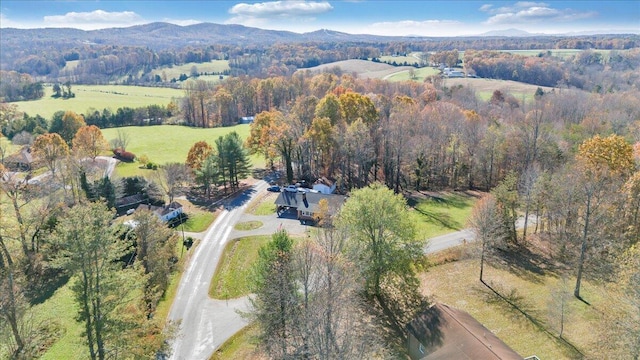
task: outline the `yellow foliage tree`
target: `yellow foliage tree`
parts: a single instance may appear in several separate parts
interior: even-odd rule
[[[207,142],[203,141],[198,141],[193,145],[189,151],[186,161],[186,165],[193,170],[199,170],[204,162],[211,154],[213,150],[211,146]]]
[[[94,125],[84,126],[78,129],[72,141],[73,149],[78,155],[90,157],[94,162],[97,156],[108,149],[108,144],[101,131],[98,127]]]

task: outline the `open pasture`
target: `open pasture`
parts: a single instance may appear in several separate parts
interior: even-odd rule
[[[532,100],[535,93],[538,87],[542,88],[546,92],[550,92],[553,88],[529,84],[508,80],[487,79],[479,78],[452,78],[443,80],[443,86],[452,87],[460,85],[466,87],[474,89],[481,100],[485,101],[490,99],[495,90],[499,90],[506,94],[509,94],[515,97],[519,100],[525,99],[525,101]]]
[[[152,105],[161,105],[166,106],[174,98],[184,97],[184,93],[181,89],[153,87],[127,86],[121,85],[72,85],[71,90],[75,93],[75,97],[67,99],[57,98],[52,98],[53,91],[51,86],[45,86],[45,96],[39,100],[14,102],[20,110],[32,116],[38,114],[49,120],[56,111],[73,111],[77,113],[85,113],[88,109],[93,108],[100,111],[106,108],[116,111],[118,108],[125,107],[135,108]]]
[[[405,56],[392,56],[390,55],[382,56],[378,59],[383,62],[390,63],[396,62],[398,64],[402,64],[406,62],[410,65],[414,63],[421,63],[421,58],[422,52],[414,52],[408,54]]]
[[[223,136],[233,131],[237,132],[243,140],[249,136],[249,124],[235,125],[237,126],[210,128],[206,129],[174,125],[166,125],[135,127],[136,126],[106,129],[102,130],[104,137],[109,141],[116,138],[119,130],[127,135],[130,140],[127,150],[138,156],[146,155],[152,163],[163,164],[174,162],[184,163],[190,148],[198,141],[205,141],[212,145],[219,136]],[[141,164],[137,162],[131,163],[119,163],[116,169],[116,173],[121,176],[129,176],[142,175],[153,170],[139,169]],[[257,156],[251,156],[250,158],[254,166],[264,166],[264,158]]]
[[[502,52],[507,52],[512,54],[524,56],[533,56],[537,57],[541,54],[551,53],[551,56],[558,57],[563,59],[567,59],[578,54],[585,50],[577,49],[539,49],[537,50],[534,49],[530,50],[498,50]],[[600,49],[596,49],[592,51],[602,54],[603,58],[608,58],[610,50]]]
[[[214,61],[203,63],[187,63],[182,65],[178,65],[170,67],[163,67],[155,69],[151,71],[151,76],[159,75],[165,81],[171,81],[172,78],[178,79],[182,73],[190,76],[192,68],[195,66],[198,73],[219,73],[230,69],[229,66],[228,60],[212,60]]]
[[[410,69],[401,71],[388,75],[383,78],[384,80],[388,80],[393,82],[398,81],[402,81],[413,80],[419,82],[424,82],[425,78],[435,75],[439,74],[441,70],[431,67],[424,67],[422,68],[415,68],[414,70],[415,78],[411,79],[411,73]]]

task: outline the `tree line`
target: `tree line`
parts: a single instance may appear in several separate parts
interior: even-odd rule
[[[384,54],[404,53],[413,51],[432,52],[480,49],[496,50],[503,49],[515,50],[548,49],[603,49],[624,50],[638,47],[637,35],[596,35],[591,36],[566,37],[490,38],[447,38],[398,41],[394,39],[387,41],[303,42],[255,45],[251,44],[238,45],[218,44],[199,47],[190,46],[175,48],[163,46],[158,49],[152,47],[92,44],[68,48],[67,44],[54,41],[29,41],[30,48],[25,49],[22,41],[3,42],[3,51],[0,57],[2,70],[11,70],[31,75],[50,82],[70,82],[82,84],[100,84],[125,78],[129,84],[148,84],[156,81],[150,74],[152,70],[164,66],[180,65],[191,62],[200,63],[215,60],[229,60],[232,75],[268,76],[273,75],[289,75],[298,69],[348,59],[376,58]],[[77,61],[77,66],[65,68],[68,61]]]

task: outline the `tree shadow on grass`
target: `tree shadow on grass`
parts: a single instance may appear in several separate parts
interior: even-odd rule
[[[39,277],[37,281],[29,282],[26,289],[25,295],[29,302],[32,306],[43,303],[54,295],[57,290],[67,284],[69,280],[69,276],[60,270],[56,269],[45,270]]]
[[[425,221],[429,223],[443,227],[448,229],[457,230],[462,230],[462,224],[455,220],[449,215],[441,212],[433,211],[429,211],[422,209],[417,205],[414,210],[425,217]]]
[[[502,248],[495,251],[492,262],[494,265],[530,282],[539,283],[544,282],[543,277],[549,275],[557,276],[559,268],[547,258],[523,246],[513,246],[506,249]]]
[[[544,315],[541,311],[535,309],[533,305],[528,302],[524,296],[519,295],[516,289],[504,289],[498,284],[494,284],[490,282],[481,281],[483,286],[478,286],[474,287],[474,291],[489,304],[498,307],[500,312],[517,316],[522,316],[532,324],[539,331],[543,333],[561,348],[563,352],[568,358],[577,359],[583,359],[585,356],[575,345],[566,339],[557,335],[549,330],[546,323],[543,319]]]

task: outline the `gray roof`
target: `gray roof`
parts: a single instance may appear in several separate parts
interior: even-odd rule
[[[330,214],[336,214],[346,199],[346,196],[340,195],[309,192],[295,192],[282,191],[279,195],[275,202],[276,206],[281,206],[294,208],[305,211],[316,212],[319,204],[320,200],[325,199],[327,200]]]
[[[493,359],[497,360],[516,359],[524,359],[469,314],[441,303],[437,303],[419,315],[408,325],[408,329],[423,345],[428,352],[421,360],[471,359]]]

